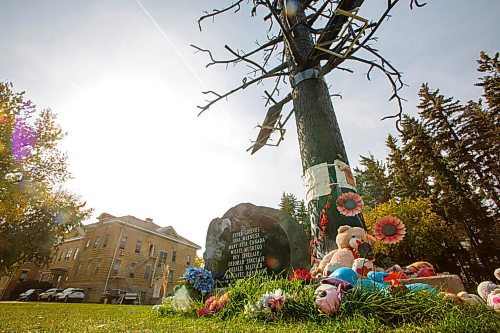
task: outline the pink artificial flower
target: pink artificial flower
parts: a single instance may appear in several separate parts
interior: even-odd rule
[[[362,208],[364,204],[363,200],[357,193],[351,192],[347,192],[340,195],[336,202],[337,204],[337,208],[340,213],[345,216],[355,216],[360,213]]]
[[[217,305],[217,300],[215,296],[211,296],[210,298],[206,300],[205,305],[206,305],[208,309],[213,311]]]
[[[217,306],[220,310],[229,300],[229,295],[230,294],[226,293],[222,295],[217,302]]]
[[[374,231],[375,236],[383,242],[387,244],[395,244],[403,239],[406,233],[405,225],[398,218],[391,216],[385,216],[376,221]]]

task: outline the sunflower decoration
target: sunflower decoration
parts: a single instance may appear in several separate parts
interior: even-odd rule
[[[364,204],[363,200],[357,193],[351,192],[347,192],[349,193],[344,193],[338,197],[337,202],[337,208],[340,213],[345,216],[355,216],[360,213],[362,208]]]
[[[376,221],[374,229],[374,233],[377,238],[386,244],[395,244],[402,240],[406,234],[406,230],[405,226],[402,221],[395,217],[391,216],[385,216]]]

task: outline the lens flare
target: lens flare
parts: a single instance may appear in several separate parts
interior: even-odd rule
[[[38,134],[36,133],[35,129],[28,125],[21,119],[16,119],[14,130],[12,136],[12,149],[15,160],[21,160],[26,158],[30,155],[33,148],[38,138]]]
[[[294,17],[297,13],[299,6],[298,1],[296,0],[288,0],[286,3],[285,11],[288,18],[290,18]]]

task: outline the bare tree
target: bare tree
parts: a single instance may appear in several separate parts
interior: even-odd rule
[[[207,54],[211,60],[206,66],[246,64],[251,70],[240,85],[226,92],[204,91],[209,98],[204,105],[199,106],[201,114],[219,101],[241,90],[264,81],[274,80],[271,91],[264,91],[267,105],[269,109],[257,139],[250,148],[253,154],[267,143],[272,132],[277,130],[281,133],[280,142],[284,133],[283,126],[288,118],[281,122],[281,112],[285,104],[292,101],[299,141],[303,171],[323,163],[327,164],[332,191],[328,194],[315,195],[308,203],[313,237],[313,255],[320,255],[335,248],[336,231],[341,225],[364,226],[361,214],[351,217],[343,216],[334,208],[336,200],[341,193],[354,190],[340,185],[333,167],[336,160],[349,164],[332,103],[330,91],[323,77],[336,70],[353,72],[347,67],[340,66],[349,61],[355,61],[368,65],[366,76],[369,80],[373,68],[382,71],[388,79],[393,91],[391,99],[398,103],[398,112],[382,119],[395,118],[397,128],[402,114],[402,100],[398,92],[404,86],[400,74],[371,44],[376,40],[375,34],[384,21],[390,17],[390,12],[400,0],[387,0],[384,12],[373,22],[356,15],[365,0],[237,0],[223,8],[207,12],[198,19],[200,31],[204,22],[226,13],[240,11],[243,6],[249,5],[252,17],[262,13],[263,18],[269,25],[265,42],[259,43],[252,51],[244,51],[224,45],[230,56],[226,59],[216,59],[210,50],[193,45],[196,50]],[[325,231],[321,224],[321,212],[324,208],[328,219]],[[283,96],[281,90],[289,81],[292,91]],[[410,0],[410,8],[424,6],[415,0]]]

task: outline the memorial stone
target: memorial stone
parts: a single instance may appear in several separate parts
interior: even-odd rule
[[[247,277],[254,274],[263,272],[269,274],[288,274],[295,268],[310,268],[310,255],[308,245],[308,237],[301,226],[289,215],[279,210],[271,208],[256,206],[249,203],[244,203],[231,208],[223,217],[212,220],[207,231],[206,250],[204,254],[205,266],[219,281],[226,282]]]

